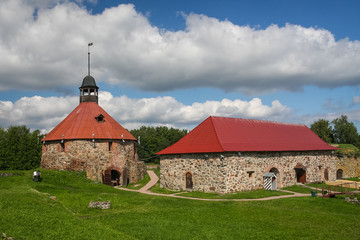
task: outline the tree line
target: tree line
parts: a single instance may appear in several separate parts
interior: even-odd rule
[[[159,163],[159,158],[156,153],[173,144],[187,134],[187,130],[181,130],[173,128],[169,128],[164,126],[160,127],[149,127],[143,126],[138,129],[130,130],[130,133],[136,138],[137,138],[139,143],[137,149],[140,160],[147,162]]]
[[[348,121],[347,115],[343,115],[335,119],[330,122],[330,121],[324,119],[320,119],[311,125],[311,130],[316,134],[324,141],[328,143],[335,143],[352,144],[359,148],[360,148],[360,136],[354,123]]]
[[[41,159],[41,155],[42,145],[41,140],[43,136],[38,129],[32,132],[25,126],[12,126],[5,130],[0,127],[0,170],[27,170],[39,167]]]
[[[24,170],[36,168],[40,166],[42,146],[41,139],[44,137],[38,129],[32,132],[25,126],[13,126],[6,129],[0,127],[0,170],[16,170],[14,169]],[[149,127],[143,126],[138,129],[130,130],[131,134],[138,139],[137,149],[140,160],[150,163],[159,163],[159,158],[156,153],[173,144],[187,134],[187,130],[183,130],[165,127]],[[310,128],[316,134],[323,140],[328,143],[339,143],[352,144],[360,148],[360,137],[354,124],[348,121],[347,116],[344,115],[331,121],[320,119],[312,124]]]

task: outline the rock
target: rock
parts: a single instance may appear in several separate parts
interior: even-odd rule
[[[92,208],[105,209],[109,209],[111,206],[111,201],[91,201],[88,206],[88,208]]]

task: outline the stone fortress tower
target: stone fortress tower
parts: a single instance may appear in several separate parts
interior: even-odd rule
[[[98,87],[94,79],[91,75],[89,70],[89,75],[84,78],[80,90],[80,104],[58,125],[42,139],[43,144],[41,164],[41,168],[51,169],[78,171],[85,171],[89,179],[97,180],[109,185],[126,185],[130,183],[135,183],[144,177],[146,170],[144,162],[139,160],[136,148],[136,138],[132,135],[117,122],[103,109],[98,104]]]

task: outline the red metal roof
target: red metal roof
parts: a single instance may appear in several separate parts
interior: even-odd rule
[[[223,152],[240,151],[301,151],[324,150],[333,150],[338,149],[328,145],[323,141],[305,125],[279,123],[266,121],[219,117],[213,117],[211,116],[204,121],[180,140],[171,146],[157,153],[160,155],[168,154],[189,153]]]
[[[103,109],[95,102],[83,102],[78,105],[66,118],[49,133],[45,137],[42,141],[60,140],[63,139],[93,139],[93,133],[95,139],[118,139],[137,140],[130,133],[117,122]],[[96,118],[101,114],[104,116],[103,121],[98,122]]]

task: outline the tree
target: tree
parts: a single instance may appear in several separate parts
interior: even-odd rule
[[[314,122],[311,126],[311,130],[324,141],[327,143],[329,143],[333,142],[333,131],[329,121],[324,119],[319,119],[318,121]]]
[[[31,169],[40,166],[42,144],[40,140],[43,137],[38,130],[32,132],[25,126],[12,126],[5,130],[0,128],[0,170]]]
[[[359,135],[357,131],[357,129],[353,123],[348,122],[347,116],[343,115],[342,116],[333,120],[332,123],[334,125],[333,130],[334,139],[336,143],[340,143],[353,144],[357,145],[359,141]]]
[[[164,127],[149,127],[143,126],[139,129],[135,129],[130,131],[133,136],[139,139],[140,137],[140,143],[137,148],[139,157],[142,160],[146,162],[158,162],[159,158],[156,153],[165,148],[175,143],[187,133],[187,130],[181,130],[172,128]]]

